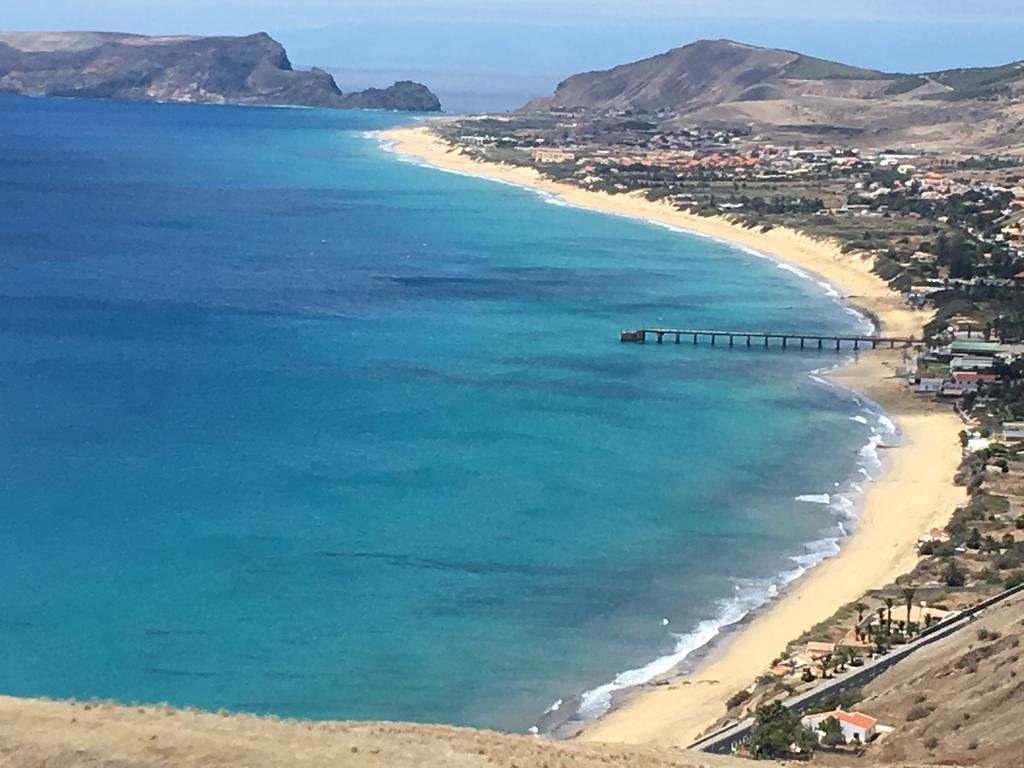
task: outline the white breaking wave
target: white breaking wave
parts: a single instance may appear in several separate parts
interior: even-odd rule
[[[599,717],[610,709],[613,694],[618,691],[647,683],[660,675],[670,672],[695,651],[707,644],[726,627],[739,621],[748,613],[766,602],[778,592],[777,587],[772,586],[759,594],[753,591],[747,594],[742,594],[722,604],[719,613],[715,618],[702,621],[689,634],[675,635],[676,643],[672,653],[663,656],[642,667],[621,672],[610,682],[585,692],[581,697],[578,712],[580,717],[589,720]]]
[[[829,494],[825,493],[823,494],[812,494],[800,495],[794,498],[796,501],[826,505],[831,502],[831,498]]]
[[[895,423],[885,414],[878,414],[878,424],[883,427],[883,429],[893,435],[897,434],[898,429]]]
[[[863,425],[867,425],[868,421],[865,417],[858,415],[850,417],[850,420],[859,423]]]
[[[866,465],[864,468],[870,472],[872,470],[877,471],[882,468],[882,463],[879,455],[878,448],[883,442],[882,437],[876,434],[870,438],[867,444],[860,449],[859,454],[864,460]]]

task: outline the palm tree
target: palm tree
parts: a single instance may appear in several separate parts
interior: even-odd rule
[[[886,608],[879,606],[876,611],[878,618],[878,626],[877,631],[880,636],[884,627],[885,612]]]
[[[902,591],[907,610],[907,633],[910,634],[911,615],[913,600],[916,593],[916,588],[912,586],[903,586]]]
[[[891,634],[892,616],[892,608],[895,602],[893,598],[887,596],[884,600],[886,606],[887,612],[886,631]]]
[[[857,622],[855,626],[855,634],[858,640],[860,639],[860,626],[863,620],[863,616],[868,607],[864,602],[858,602],[853,605],[853,607],[857,612]]]

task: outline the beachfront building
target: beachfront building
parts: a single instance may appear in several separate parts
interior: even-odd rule
[[[818,735],[819,740],[825,735],[819,729],[820,724],[831,717],[839,721],[846,743],[856,742],[867,743],[877,736],[878,720],[868,715],[858,712],[849,712],[839,709],[829,711],[804,716],[801,721],[804,727],[814,730]]]
[[[805,646],[803,650],[803,654],[815,662],[831,658],[836,650],[836,644],[829,642],[809,641]]]
[[[949,351],[954,356],[989,357],[993,357],[1004,351],[1000,344],[991,342],[964,340],[956,340],[951,343]]]
[[[1024,441],[1024,422],[1006,422],[1002,424],[1001,436],[1004,442],[1011,443],[1018,443]]]
[[[928,543],[945,543],[950,541],[951,537],[947,531],[936,527],[919,537],[917,541],[919,546]]]

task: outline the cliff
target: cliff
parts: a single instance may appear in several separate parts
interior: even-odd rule
[[[223,104],[240,104],[379,109],[414,111],[440,111],[440,101],[425,86],[405,81],[388,88],[343,94],[330,74],[317,68],[307,71],[294,70],[282,45],[265,33],[239,37],[156,37],[96,32],[39,33],[0,33],[0,91],[33,96],[53,96]]]

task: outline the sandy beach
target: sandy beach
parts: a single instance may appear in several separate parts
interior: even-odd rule
[[[962,425],[951,409],[915,397],[896,373],[902,355],[901,351],[864,352],[856,362],[833,373],[834,380],[880,404],[902,431],[902,444],[884,449],[890,467],[882,479],[867,486],[858,530],[844,542],[840,554],[816,566],[728,637],[697,670],[664,686],[649,687],[586,728],[577,738],[586,741],[686,746],[725,713],[725,701],[735,692],[750,685],[791,640],[869,590],[886,585],[913,568],[917,560],[914,544],[919,535],[933,526],[945,524],[966,493],[951,483],[961,455],[957,435]],[[389,131],[381,135],[395,151],[437,167],[523,185],[554,194],[573,205],[667,224],[747,247],[814,274],[836,287],[846,301],[871,313],[888,335],[919,336],[928,316],[907,307],[901,297],[870,271],[870,263],[855,255],[843,254],[838,243],[818,240],[792,230],[777,228],[764,232],[744,228],[722,217],[701,217],[635,196],[597,193],[544,179],[535,170],[477,162],[442,142],[427,126]]]

